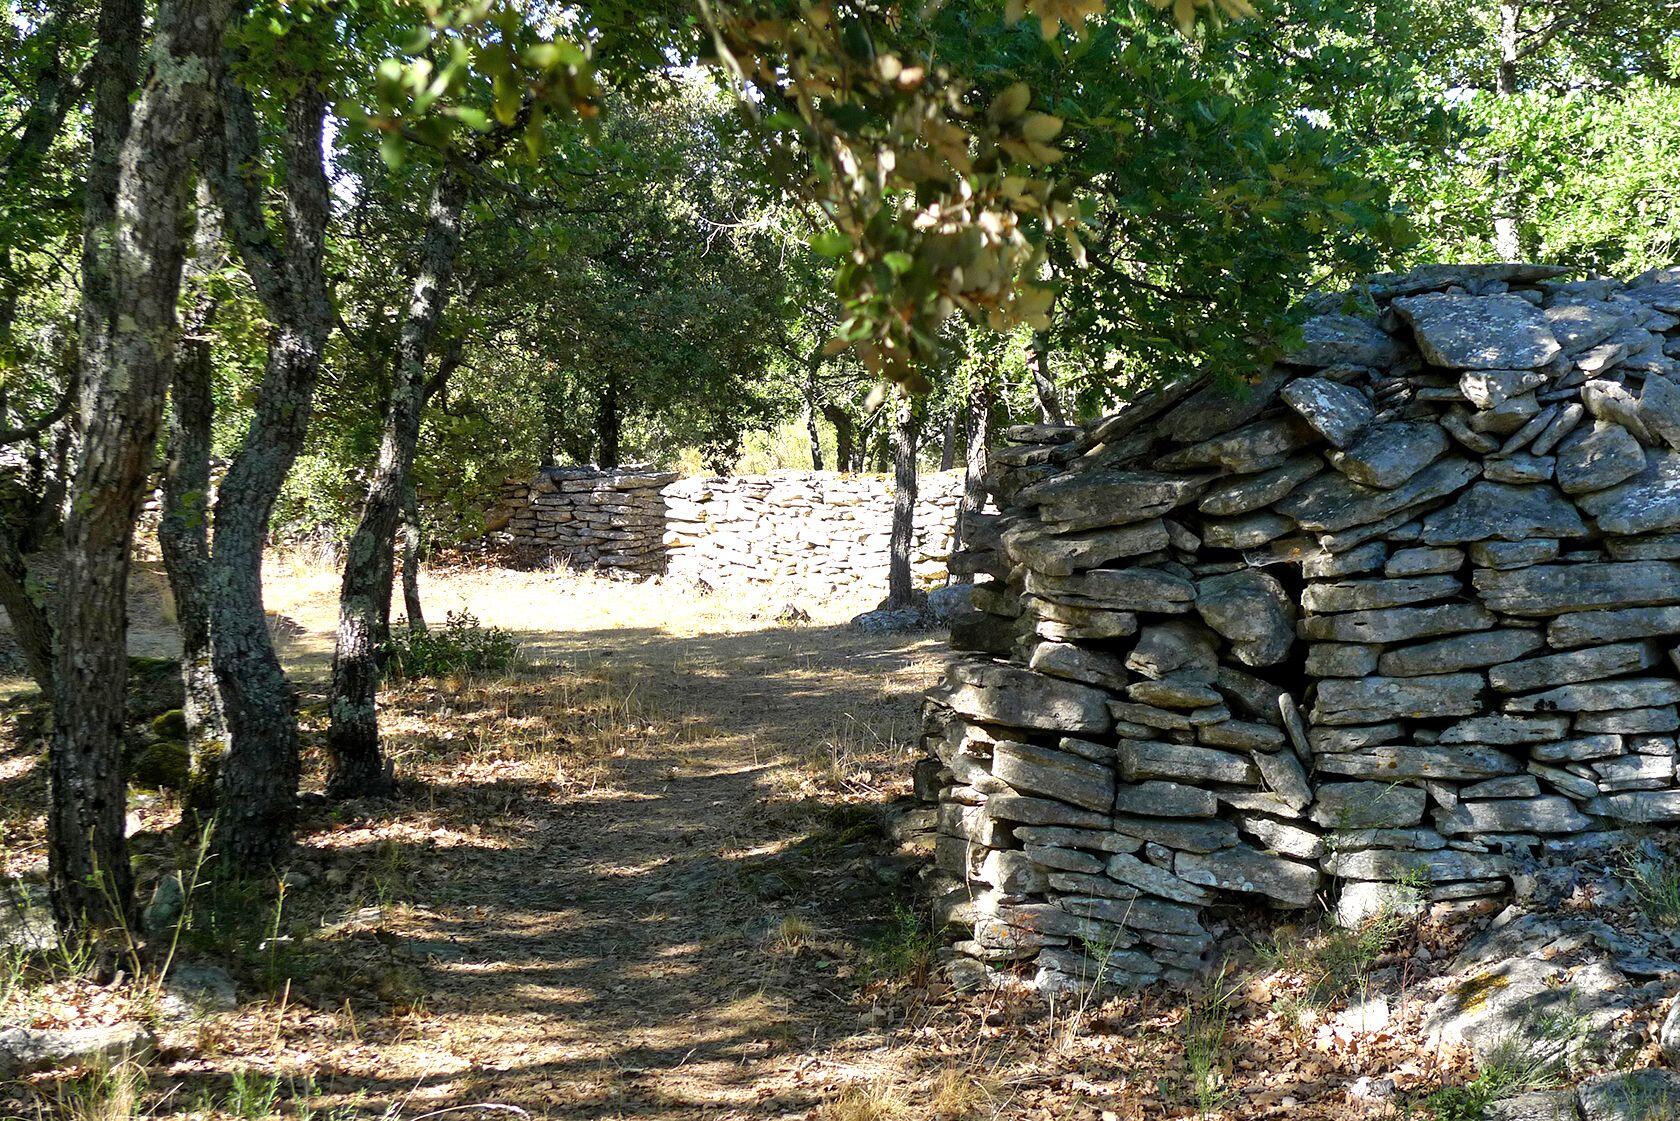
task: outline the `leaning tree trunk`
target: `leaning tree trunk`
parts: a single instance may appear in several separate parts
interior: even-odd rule
[[[1036,400],[1039,408],[1041,423],[1059,425],[1065,423],[1065,416],[1053,374],[1050,368],[1050,343],[1048,334],[1044,332],[1035,332],[1028,347],[1027,365],[1033,379]]]
[[[427,632],[419,585],[419,571],[424,552],[423,537],[415,485],[411,477],[405,481],[403,497],[403,520],[401,542],[402,587],[407,628],[410,634]]]
[[[132,912],[132,876],[125,839],[126,785],[122,754],[126,675],[127,583],[134,526],[148,478],[174,359],[177,302],[185,248],[183,216],[191,198],[191,169],[204,124],[232,0],[161,0],[154,19],[151,70],[132,107],[118,80],[95,92],[94,128],[96,152],[125,119],[110,209],[90,183],[85,242],[92,265],[83,294],[81,393],[82,454],[73,486],[62,567],[49,812],[49,863],[55,914],[64,930],[84,935],[127,922]],[[109,26],[101,14],[101,48],[130,49],[110,34],[140,37],[139,14],[126,11]]]
[[[34,590],[13,526],[0,523],[0,604],[9,618],[14,636],[23,656],[26,667],[48,701],[54,696],[53,628],[45,608]]]
[[[257,148],[255,119],[243,90],[224,83],[221,161],[216,181],[232,237],[275,324],[250,424],[217,494],[211,562],[214,667],[228,726],[228,748],[218,775],[218,851],[233,869],[254,874],[274,864],[290,845],[300,773],[295,695],[273,647],[262,599],[262,564],[270,515],[279,490],[305,440],[331,315],[324,269],[324,242],[330,204],[321,148],[326,98],[319,88],[306,86],[287,103],[284,250],[277,251],[258,204],[257,186],[245,177]]]
[[[956,517],[953,553],[970,539],[970,520],[982,512],[986,500],[986,477],[989,466],[989,450],[991,435],[991,422],[996,383],[988,372],[977,371],[971,386],[967,404],[968,428],[964,486]],[[959,573],[954,578],[957,583],[972,583],[972,575]]]
[[[903,392],[898,403],[894,443],[895,494],[890,539],[888,608],[899,608],[911,605],[914,599],[910,558],[914,534],[914,517],[917,498],[917,422],[914,398]]]
[[[226,729],[212,661],[209,580],[209,520],[210,464],[213,435],[213,358],[208,331],[218,303],[207,278],[215,268],[220,246],[220,230],[205,183],[200,183],[194,258],[189,267],[197,286],[188,308],[171,388],[171,413],[163,491],[163,513],[158,530],[160,550],[173,595],[182,648],[183,710],[191,776],[187,798],[189,809],[202,818],[212,810],[214,776],[226,744]]]
[[[328,795],[342,799],[383,792],[389,787],[389,776],[380,753],[377,722],[378,642],[387,627],[395,534],[402,503],[402,491],[413,464],[425,394],[425,364],[446,301],[459,247],[461,221],[469,186],[465,171],[448,164],[441,171],[431,200],[421,259],[399,338],[392,389],[378,458],[361,517],[347,550],[341,593],[330,706]]]

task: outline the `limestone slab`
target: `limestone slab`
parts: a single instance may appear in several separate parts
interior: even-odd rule
[[[1451,505],[1424,517],[1420,540],[1429,545],[1446,545],[1495,540],[1523,542],[1538,538],[1564,538],[1585,536],[1589,529],[1577,510],[1556,488],[1548,484],[1513,484],[1480,480]]]
[[[1307,617],[1298,622],[1297,630],[1300,637],[1317,641],[1379,643],[1403,642],[1421,638],[1491,629],[1498,620],[1479,604],[1443,604],[1432,606],[1389,609]]]
[[[1423,356],[1432,364],[1455,369],[1533,369],[1544,365],[1563,351],[1543,313],[1515,295],[1468,296],[1431,294],[1396,299],[1392,307],[1412,328]]]
[[[1489,669],[1489,683],[1502,692],[1523,692],[1634,673],[1658,664],[1661,654],[1655,644],[1648,642],[1622,642],[1542,656]]]
[[[1448,451],[1448,435],[1437,425],[1428,421],[1391,421],[1370,426],[1351,446],[1336,445],[1344,450],[1328,453],[1332,466],[1353,481],[1368,487],[1391,490],[1407,482]]]
[[[1413,676],[1484,667],[1500,667],[1501,663],[1511,662],[1545,646],[1544,636],[1537,630],[1500,629],[1450,637],[1389,650],[1383,653],[1378,661],[1377,672],[1385,676]]]
[[[1680,603],[1680,563],[1668,561],[1630,561],[1562,565],[1542,565],[1508,571],[1480,570],[1472,578],[1483,603],[1493,610],[1515,615],[1534,616],[1558,615],[1586,610],[1670,605]]]
[[[1316,724],[1368,724],[1397,718],[1430,719],[1474,713],[1480,709],[1480,697],[1486,686],[1485,678],[1479,673],[1454,673],[1401,678],[1371,677],[1360,679],[1329,679],[1319,682],[1312,718]]]

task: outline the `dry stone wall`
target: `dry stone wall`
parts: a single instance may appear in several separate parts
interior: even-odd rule
[[[501,520],[513,544],[549,552],[578,566],[695,578],[717,586],[748,582],[788,584],[826,593],[853,586],[886,587],[894,493],[890,478],[819,471],[760,476],[679,478],[671,473],[563,468],[545,470],[529,481],[510,480],[504,487]],[[962,472],[941,472],[920,478],[911,561],[915,577],[927,584],[944,582],[963,481]]]
[[[893,488],[890,478],[819,471],[775,476],[691,478],[666,488],[668,572],[714,583],[781,582],[817,588],[843,588],[854,583],[885,589],[889,559]],[[962,485],[961,472],[945,472],[920,478],[911,559],[913,576],[925,584],[944,582]]]
[[[510,480],[504,484],[502,500],[506,531],[515,545],[544,551],[579,568],[594,568],[646,575],[665,571],[663,489],[678,479],[675,473],[638,471],[603,471],[589,467],[545,468],[528,481]]]
[[[1031,963],[1046,988],[1096,976],[1136,983],[1189,976],[1203,964],[1218,908],[1249,901],[1290,909],[1332,904],[1349,923],[1386,908],[1486,909],[1536,855],[1589,843],[1624,827],[1680,821],[1675,754],[1680,689],[1673,649],[1680,624],[1680,289],[1680,272],[1571,282],[1556,268],[1502,264],[1377,277],[1360,296],[1307,322],[1302,346],[1244,390],[1189,378],[1160,388],[1089,428],[1014,428],[992,483],[1001,512],[956,565],[986,574],[952,637],[962,656],[928,702],[928,757],[917,774],[941,875],[940,916],[959,931],[958,952],[986,964]]]

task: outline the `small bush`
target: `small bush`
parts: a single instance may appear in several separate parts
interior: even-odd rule
[[[869,942],[863,975],[870,978],[906,980],[914,984],[923,983],[931,970],[942,941],[918,913],[902,905],[896,905],[885,929]]]
[[[1299,975],[1305,983],[1304,1002],[1311,1007],[1323,1007],[1363,990],[1378,960],[1398,943],[1413,921],[1403,913],[1386,911],[1368,919],[1354,929],[1330,925],[1313,934],[1290,927],[1275,932],[1268,941],[1256,945],[1261,964],[1267,968]]]
[[[476,616],[464,611],[449,613],[444,627],[419,631],[394,631],[386,647],[386,672],[393,680],[412,680],[443,676],[490,677],[504,675],[518,668],[524,661],[517,639],[501,628],[484,626]]]
[[[1647,842],[1624,855],[1621,869],[1622,877],[1632,892],[1637,903],[1651,921],[1660,926],[1670,926],[1680,923],[1680,864],[1671,853]]]

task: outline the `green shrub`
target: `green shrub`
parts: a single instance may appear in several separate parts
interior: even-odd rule
[[[524,659],[517,640],[508,632],[496,627],[486,627],[470,612],[449,612],[445,626],[422,631],[394,630],[385,649],[386,673],[395,681],[447,676],[486,677],[503,675],[517,669]]]

